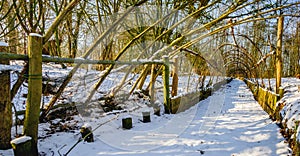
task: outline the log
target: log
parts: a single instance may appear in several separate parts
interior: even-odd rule
[[[12,146],[14,154],[14,156],[31,156],[32,154],[32,138],[29,136],[23,136],[18,138],[17,138],[13,140],[10,142]]]

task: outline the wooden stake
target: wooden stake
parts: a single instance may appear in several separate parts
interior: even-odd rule
[[[163,83],[164,85],[163,89],[164,97],[164,101],[165,113],[171,113],[170,98],[169,80],[170,74],[169,65],[170,67],[169,57],[167,56],[163,56],[164,67],[163,76]]]
[[[32,156],[36,156],[38,155],[37,144],[38,133],[38,129],[40,110],[40,106],[42,91],[42,39],[43,39],[41,35],[31,33],[28,38],[28,46],[29,64],[28,85],[28,92],[27,99],[25,116],[24,127],[23,131],[25,135],[32,137],[32,147],[31,152]]]
[[[155,98],[155,83],[156,79],[155,74],[156,76],[155,68],[155,64],[152,64],[151,73],[150,82],[149,86],[150,85],[149,91],[150,97],[150,102],[152,106],[154,106]]]
[[[172,97],[177,96],[178,88],[178,67],[179,69],[178,64],[178,57],[175,57],[174,60],[173,69],[172,74],[173,72],[172,76],[173,74],[172,85],[172,90],[171,95]]]
[[[279,92],[279,88],[281,85],[282,69],[282,42],[283,30],[284,22],[284,18],[285,17],[281,16],[278,18],[278,22],[277,39],[276,56],[276,91],[277,95]]]

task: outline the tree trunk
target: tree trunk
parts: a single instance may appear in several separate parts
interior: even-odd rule
[[[281,86],[282,68],[282,39],[284,20],[283,16],[280,16],[278,20],[277,38],[277,42],[276,55],[276,92],[278,95],[279,91],[279,87]]]
[[[10,97],[10,72],[8,71],[1,71],[0,74],[0,80],[1,84],[0,91],[0,149],[7,149],[11,147],[10,144],[11,137],[12,117],[12,107]],[[0,51],[3,52],[7,51],[8,50],[6,46],[4,46],[5,44],[1,45],[3,46],[0,45]],[[9,60],[0,60],[0,64],[9,64]]]

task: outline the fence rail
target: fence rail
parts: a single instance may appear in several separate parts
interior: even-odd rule
[[[47,56],[43,55],[42,58],[42,62],[48,62],[65,63],[69,63],[88,64],[104,64],[123,65],[138,65],[153,64],[164,65],[166,64],[162,61],[158,60],[148,61],[150,60],[144,61],[122,61],[104,60],[93,60],[81,58],[62,58]],[[28,55],[16,54],[1,52],[0,53],[0,60],[29,60],[29,59]],[[170,62],[171,65],[174,62]]]

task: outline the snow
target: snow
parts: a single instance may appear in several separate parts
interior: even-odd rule
[[[41,37],[43,36],[37,33],[30,33],[29,36],[40,37]]]
[[[145,123],[141,122],[143,110],[136,110],[131,112],[121,113],[117,115],[111,114],[98,119],[86,118],[81,123],[89,122],[93,128],[105,123],[93,132],[95,140],[95,142],[91,143],[81,142],[68,154],[73,156],[86,155],[156,155],[199,155],[202,153],[207,156],[224,155],[251,155],[255,156],[266,155],[289,155],[289,148],[283,137],[279,134],[279,129],[274,122],[270,120],[268,116],[254,99],[250,91],[242,81],[238,80],[234,80],[221,89],[213,93],[213,95],[187,110],[177,114],[165,114],[161,116],[155,116],[151,111],[151,123]],[[57,155],[66,153],[77,141],[80,137],[78,130],[74,133],[60,132],[39,140],[39,150],[47,153]],[[121,127],[121,119],[130,115],[133,119],[133,128],[129,130],[123,130]],[[3,155],[12,155],[12,150],[0,151]],[[48,126],[41,124],[40,129]]]
[[[85,58],[81,57],[76,57],[76,61],[77,60],[81,61],[86,60]]]
[[[212,96],[202,101],[185,111],[175,114],[163,114],[159,116],[154,115],[154,110],[150,106],[147,97],[141,98],[137,98],[135,94],[124,100],[122,97],[127,94],[133,84],[138,77],[138,74],[130,74],[126,80],[129,86],[124,86],[117,96],[118,100],[123,104],[123,110],[117,110],[105,113],[99,108],[99,103],[95,102],[88,104],[82,104],[89,92],[90,87],[99,79],[99,72],[88,69],[87,71],[84,65],[74,76],[57,103],[66,103],[75,102],[80,114],[72,117],[73,119],[68,121],[56,119],[48,123],[41,123],[39,126],[39,151],[47,155],[53,155],[57,156],[65,153],[81,138],[80,127],[86,123],[92,127],[95,140],[93,143],[81,142],[73,149],[69,155],[143,155],[199,155],[203,153],[205,155],[250,155],[290,155],[288,145],[280,134],[277,126],[261,108],[259,104],[255,101],[250,91],[242,81],[234,79],[231,83],[224,86],[219,90],[213,92]],[[126,74],[124,71],[112,73],[107,77],[94,97],[94,99],[98,99],[114,88]],[[178,91],[179,95],[184,95],[188,92],[193,92],[199,89],[197,84],[199,76],[193,74],[188,75],[180,75]],[[63,79],[73,67],[61,70],[60,65],[48,63],[43,65],[43,76],[59,81]],[[18,110],[25,109],[26,98],[21,96],[27,93],[27,88],[23,86],[13,101]],[[286,95],[293,95],[296,88],[294,80],[290,79],[283,79],[283,86],[286,90],[285,97],[286,101],[293,100]],[[156,95],[155,100],[156,105],[163,106],[162,81],[162,77],[159,76],[155,84]],[[60,132],[50,133],[52,124],[63,125],[75,125],[77,129],[65,132]],[[122,129],[121,120],[129,116],[133,119],[133,127],[129,130]],[[150,111],[151,118],[151,122],[147,123],[142,122],[142,112]],[[14,71],[22,71],[22,62],[11,62]],[[225,78],[206,77],[205,85],[208,84],[210,78],[212,78],[213,84]],[[11,156],[13,154],[12,150],[0,150],[0,155]],[[43,96],[43,101],[46,105],[53,95]],[[17,78],[17,74],[11,73],[13,84]],[[90,115],[84,116],[83,111],[88,108]],[[22,132],[22,126],[18,126],[17,134]],[[12,128],[12,136],[16,133],[14,128]],[[145,82],[149,82],[150,77],[148,76]],[[187,104],[182,100],[181,106]],[[291,92],[287,91],[290,86]],[[143,86],[146,87],[148,83]]]
[[[14,144],[18,145],[19,144],[24,143],[32,139],[30,136],[22,136],[18,138],[12,140],[11,143]]]
[[[9,46],[8,43],[1,41],[0,42],[0,46],[5,47]]]
[[[300,137],[299,133],[300,129],[298,125],[298,128],[296,123],[300,121],[300,111],[299,113],[300,107],[300,92],[298,88],[299,88],[300,84],[300,79],[292,78],[290,78],[287,80],[284,79],[283,84],[284,92],[284,96],[281,100],[277,102],[277,106],[280,105],[284,105],[281,107],[283,107],[281,111],[280,110],[280,114],[282,117],[282,122],[288,129],[285,131],[290,131],[294,132],[294,135],[296,135],[296,140],[300,141]],[[291,136],[291,138],[292,140],[294,136]]]

